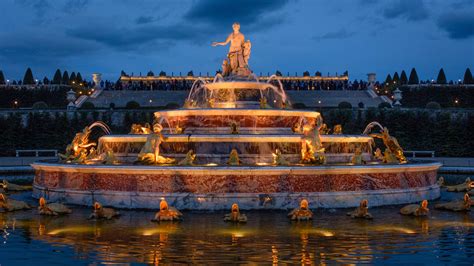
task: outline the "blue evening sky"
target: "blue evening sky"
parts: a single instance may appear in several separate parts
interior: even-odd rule
[[[444,67],[448,79],[456,80],[462,77],[466,68],[474,68],[474,0],[242,0],[238,1],[206,0],[160,0],[0,0],[0,68],[8,79],[21,79],[27,67],[31,67],[36,78],[52,77],[56,69],[80,72],[88,80],[93,72],[101,72],[106,79],[116,80],[121,70],[131,73],[144,75],[151,69],[157,74],[162,70],[176,75],[192,70],[197,74],[213,73],[219,68],[228,48],[210,46],[211,41],[223,41],[231,31],[231,23],[238,20],[241,24],[241,30],[253,43],[250,64],[256,74],[279,71],[302,74],[307,69],[313,76],[315,71],[334,74],[348,70],[351,78],[365,79],[368,72],[376,72],[379,80],[384,79],[387,73],[404,70],[408,73],[415,66],[421,79],[435,79],[440,68]]]

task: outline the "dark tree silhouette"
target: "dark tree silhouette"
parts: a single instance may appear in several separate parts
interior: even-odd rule
[[[62,84],[64,85],[68,85],[69,83],[69,76],[68,71],[64,71],[62,78]]]
[[[74,83],[72,82],[77,82],[76,77],[76,76],[75,72],[72,72],[69,78],[70,84]]]
[[[408,83],[408,79],[405,71],[404,70],[401,72],[400,79],[400,84],[402,85],[406,85]]]
[[[443,68],[441,68],[438,75],[437,80],[437,84],[446,84],[447,82],[446,76],[444,71]]]
[[[2,85],[6,84],[4,75],[2,71],[0,69],[0,85]]]
[[[150,70],[147,74],[148,77],[150,77],[154,76],[154,73]]]
[[[411,68],[413,69],[411,70],[409,79],[408,84],[414,85],[415,84],[419,84],[419,79],[415,68]]]
[[[464,75],[463,82],[465,84],[474,84],[474,80],[471,72],[469,68],[467,68]]]
[[[388,74],[385,81],[386,85],[389,84],[393,83],[392,82],[392,78],[390,74]]]
[[[35,82],[31,68],[28,68],[25,73],[23,80],[23,84],[26,85],[34,85],[35,83]]]
[[[52,84],[56,84],[57,85],[61,84],[62,80],[62,77],[60,69],[57,69],[54,75],[53,79]]]
[[[400,81],[400,78],[398,72],[395,72],[393,77],[392,82],[395,82],[397,85]]]

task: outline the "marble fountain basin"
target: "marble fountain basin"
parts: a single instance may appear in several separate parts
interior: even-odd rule
[[[296,207],[302,198],[309,199],[313,208],[341,208],[358,206],[361,199],[368,199],[371,206],[393,205],[418,202],[424,199],[431,200],[440,197],[440,190],[436,182],[437,171],[441,164],[434,162],[395,164],[296,166],[153,166],[131,165],[87,165],[65,164],[57,162],[37,162],[32,165],[36,172],[33,187],[33,197],[38,198],[43,196],[50,201],[61,201],[66,203],[91,206],[94,201],[99,201],[108,206],[133,209],[158,209],[160,200],[164,198],[173,206],[186,210],[213,210],[228,209],[235,201],[243,209],[288,209]]]

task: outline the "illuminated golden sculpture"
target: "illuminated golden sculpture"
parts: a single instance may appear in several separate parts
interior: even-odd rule
[[[145,164],[171,164],[175,163],[175,159],[169,158],[164,157],[160,155],[160,146],[162,142],[166,141],[167,138],[163,136],[161,132],[163,128],[159,123],[153,124],[153,133],[149,134],[145,144],[138,155],[138,162]]]
[[[319,131],[323,124],[322,119],[320,116],[317,119],[315,127],[311,124],[308,123],[302,126],[303,134],[301,146],[301,155],[303,163],[316,163],[320,164],[325,163],[325,156],[323,157],[320,155],[324,155],[324,149],[322,146],[322,144]],[[317,153],[320,158],[316,158],[316,153]],[[321,161],[322,158],[324,162]]]
[[[327,125],[328,124],[323,123],[320,129],[320,131],[319,129],[321,135],[325,135],[329,134],[330,130]]]
[[[354,210],[355,211],[349,212],[348,211],[347,215],[352,217],[353,218],[358,218],[371,219],[373,218],[371,214],[368,211],[368,200],[365,199],[361,201],[359,207]]]
[[[66,148],[65,154],[59,154],[60,158],[67,162],[71,163],[82,163],[88,158],[90,151],[92,147],[96,146],[96,143],[90,142],[89,138],[91,131],[90,127],[85,127],[82,132],[76,133],[76,134],[72,142]]]
[[[273,159],[273,164],[276,165],[285,166],[289,165],[289,163],[278,148],[277,150],[276,148],[275,153],[272,153]]]
[[[119,162],[114,153],[111,149],[108,149],[104,152],[103,157],[103,163],[107,165],[111,165],[118,164]]]
[[[450,202],[444,203],[440,203],[435,205],[435,209],[449,210],[452,211],[470,211],[471,205],[471,201],[469,195],[466,193],[463,198],[463,200],[458,200]]]
[[[450,186],[446,186],[446,190],[449,192],[465,192],[470,191],[473,185],[473,183],[469,177],[467,178],[466,178],[465,182],[457,185]],[[444,179],[443,180],[444,182]]]
[[[235,203],[233,203],[231,209],[231,213],[225,215],[224,217],[224,221],[228,222],[241,223],[245,223],[247,222],[247,218],[245,214],[241,214],[238,205]]]
[[[213,98],[209,98],[208,97],[207,102],[209,108],[214,108],[215,106],[215,99]]]
[[[381,138],[384,144],[389,150],[398,160],[401,163],[407,163],[407,160],[403,153],[403,149],[400,146],[396,138],[389,135],[389,131],[388,128],[384,127],[380,134],[370,134],[370,136],[374,138]]]
[[[176,125],[175,128],[175,134],[184,134],[185,128],[181,127],[178,125]]]
[[[183,107],[188,109],[195,108],[196,106],[196,102],[195,102],[192,100],[185,100]]]
[[[288,214],[288,218],[289,216],[291,220],[298,221],[304,221],[311,220],[313,216],[313,214],[311,210],[309,208],[309,204],[307,200],[306,199],[302,199],[304,200],[301,200],[299,208],[296,208]]]
[[[143,126],[139,124],[132,124],[130,133],[128,134],[148,134],[152,133],[151,127],[149,123],[147,123]]]
[[[239,134],[238,124],[236,122],[232,122],[230,125],[230,134]]]
[[[420,205],[416,204],[412,204],[405,206],[399,210],[402,215],[419,216],[427,216],[429,213],[428,205],[428,201],[427,200],[423,200]]]
[[[262,96],[260,99],[259,103],[260,105],[260,109],[267,109],[268,107],[267,100],[265,96]]]
[[[187,156],[176,164],[179,166],[192,166],[195,164],[193,163],[196,157],[196,155],[193,150],[189,150],[186,155]]]
[[[154,219],[151,220],[155,222],[166,221],[177,221],[182,220],[183,213],[172,207],[169,207],[167,202],[165,200],[161,200],[160,205],[160,209],[155,215]]]
[[[6,198],[8,197],[2,193],[0,193],[0,208],[4,209],[6,211],[13,211],[20,210],[29,209],[31,208],[26,202],[10,199]]]
[[[38,210],[40,215],[44,215],[57,216],[63,214],[69,214],[73,211],[64,205],[59,203],[48,203],[48,205],[46,201],[42,196],[39,200],[39,205]]]
[[[382,152],[380,148],[377,148],[374,153],[374,157],[376,160],[383,161],[384,159],[384,154],[383,156]]]
[[[334,126],[333,130],[333,134],[336,135],[341,135],[342,133],[342,125],[338,124]]]
[[[99,202],[95,202],[93,207],[94,207],[93,213],[89,216],[89,219],[104,219],[109,220],[115,217],[121,216],[120,215],[120,213],[111,208],[104,208]]]
[[[240,161],[238,152],[235,148],[231,150],[228,161],[228,165],[235,166],[239,166],[241,163],[241,161]]]
[[[11,192],[18,191],[25,191],[32,190],[32,186],[25,186],[14,184],[9,182],[5,179],[4,178],[1,184],[0,182],[0,187],[4,189],[2,190],[9,191],[13,191]]]
[[[383,163],[394,164],[399,163],[399,161],[398,159],[392,152],[389,148],[386,148],[384,152],[383,161]]]
[[[364,159],[363,158],[362,153],[362,149],[359,147],[357,147],[354,154],[351,159],[351,163],[357,165],[365,164],[366,163]]]
[[[240,31],[240,24],[236,22],[232,25],[233,33],[229,34],[227,38],[224,42],[213,42],[211,46],[224,46],[230,43],[229,51],[227,56],[229,61],[229,65],[225,67],[223,62],[223,74],[225,77],[227,73],[232,74],[244,76],[248,76],[251,72],[248,68],[248,61],[250,57],[251,44],[249,41],[245,42],[245,37]],[[228,67],[231,70],[227,71]]]

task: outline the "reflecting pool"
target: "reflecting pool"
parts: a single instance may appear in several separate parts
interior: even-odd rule
[[[90,213],[89,209],[75,206],[71,215],[56,217],[44,217],[37,214],[36,210],[7,213],[0,213],[0,222],[3,228],[0,261],[2,265],[16,265],[35,262],[48,265],[72,263],[77,264],[104,263],[223,263],[255,263],[260,264],[283,263],[406,263],[421,262],[425,264],[472,264],[474,260],[474,223],[472,214],[455,213],[432,210],[430,220],[402,216],[398,214],[399,206],[370,209],[374,220],[353,220],[346,216],[347,210],[316,210],[314,222],[289,222],[285,212],[246,212],[249,219],[247,224],[225,224],[222,219],[224,212],[184,212],[185,220],[179,223],[151,223],[154,213],[150,211],[122,211],[122,217],[111,221],[90,221],[86,219]],[[27,200],[33,203],[28,193],[14,194],[12,198]]]

